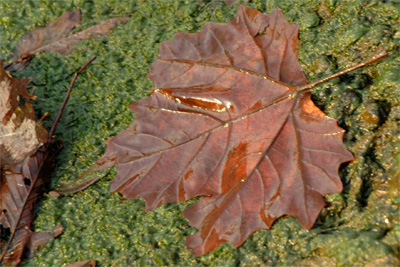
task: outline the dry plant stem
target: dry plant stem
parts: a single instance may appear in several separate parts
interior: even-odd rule
[[[72,89],[79,74],[88,67],[88,65],[96,59],[96,56],[94,56],[77,72],[76,72],[72,80],[66,95],[62,104],[55,120],[49,133],[49,137],[48,142],[51,142],[53,134],[54,134],[56,127],[62,115],[63,111],[65,108],[67,102],[68,102],[70,95]]]
[[[336,73],[327,77],[320,79],[309,84],[307,84],[303,86],[298,86],[296,90],[298,92],[309,90],[317,85],[338,77],[357,69],[365,66],[371,64],[375,63],[387,57],[389,55],[388,54],[383,48],[379,48],[375,54],[375,55],[368,59],[360,63],[349,68]]]
[[[22,57],[15,61],[9,63],[3,66],[4,68],[5,69],[6,69],[13,65],[21,62],[25,60],[29,60],[33,59],[35,55],[33,54],[30,54],[26,55]]]
[[[50,115],[49,112],[45,112],[45,114],[40,118],[38,122],[42,122],[44,119]]]
[[[3,65],[4,69],[6,69],[15,63],[13,62],[9,63],[8,64],[4,66]]]

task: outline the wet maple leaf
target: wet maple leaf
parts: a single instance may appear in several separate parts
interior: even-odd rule
[[[282,215],[294,215],[306,229],[310,229],[325,204],[324,198],[326,194],[341,192],[343,186],[337,172],[341,163],[352,160],[354,156],[342,146],[344,130],[337,125],[337,120],[327,116],[312,103],[308,90],[313,86],[357,68],[376,61],[385,55],[384,50],[370,60],[327,78],[308,84],[297,59],[298,25],[288,23],[279,9],[268,15],[252,9],[240,6],[236,17],[229,24],[207,23],[201,33],[178,33],[174,39],[161,44],[160,53],[149,74],[156,87],[151,96],[129,106],[138,117],[130,127],[117,136],[109,140],[106,153],[89,172],[117,166],[117,175],[111,186],[111,192],[120,192],[128,199],[141,198],[146,201],[146,210],[151,210],[165,203],[185,201],[197,196],[204,196],[196,204],[186,209],[183,214],[194,227],[201,228],[199,232],[187,238],[187,246],[194,251],[194,256],[203,255],[215,249],[221,243],[230,242],[239,247],[255,230],[270,228],[275,220]]]

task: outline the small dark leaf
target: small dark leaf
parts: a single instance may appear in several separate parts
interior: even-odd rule
[[[69,54],[76,45],[84,41],[106,35],[113,29],[116,27],[118,22],[124,23],[128,21],[129,17],[122,17],[109,19],[85,30],[69,35],[74,28],[80,24],[81,18],[81,12],[79,8],[73,12],[64,12],[61,16],[44,27],[39,27],[24,35],[18,44],[18,48],[13,57],[14,62],[6,66],[7,71],[20,71],[26,67],[35,54],[45,51],[53,51],[65,54]]]
[[[80,25],[81,19],[81,13],[80,8],[72,12],[67,12],[63,13],[60,17],[43,27],[39,27],[34,29],[28,33],[24,35],[18,43],[18,48],[14,55],[14,59],[17,60],[22,57],[27,55],[34,54],[46,50],[46,47],[50,47],[55,44],[66,38],[71,31],[77,26]]]

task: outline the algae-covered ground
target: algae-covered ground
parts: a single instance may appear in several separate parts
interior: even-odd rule
[[[16,76],[34,78],[28,89],[38,97],[34,104],[38,118],[48,111],[52,115],[43,122],[49,130],[73,75],[93,54],[98,57],[78,79],[56,134],[64,142],[64,148],[58,156],[50,187],[55,188],[77,177],[105,152],[107,140],[128,126],[134,118],[127,105],[149,95],[153,85],[146,76],[156,56],[160,42],[172,39],[177,32],[198,32],[207,21],[226,23],[234,17],[239,3],[269,13],[278,5],[289,21],[301,25],[299,59],[306,75],[310,81],[333,73],[371,56],[379,46],[384,46],[391,56],[377,64],[358,70],[312,89],[313,100],[326,114],[339,120],[339,125],[346,130],[345,145],[355,155],[355,161],[341,166],[340,172],[345,191],[325,197],[332,204],[322,212],[313,228],[308,232],[293,217],[282,217],[268,230],[257,231],[237,250],[230,244],[225,244],[209,255],[195,258],[185,246],[185,235],[196,232],[181,215],[182,210],[194,202],[164,205],[150,212],[145,212],[143,200],[120,201],[122,196],[107,192],[116,170],[113,169],[96,184],[82,192],[57,198],[46,195],[36,208],[37,218],[34,224],[36,231],[47,230],[60,223],[65,227],[64,233],[53,242],[48,244],[23,266],[59,266],[79,260],[94,259],[101,266],[328,266],[399,266],[400,226],[399,222],[400,130],[400,2],[396,0],[342,0],[290,0],[240,1],[228,7],[223,1],[175,0],[144,1],[112,0],[93,1],[89,0],[62,1],[44,0],[2,0],[0,4],[0,58],[5,58],[15,50],[17,42],[23,34],[60,16],[63,12],[81,8],[83,17],[80,30],[112,17],[131,16],[129,23],[119,25],[109,36],[83,42],[68,56],[52,52],[43,52],[35,57],[28,68]]]

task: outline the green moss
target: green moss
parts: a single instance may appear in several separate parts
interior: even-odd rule
[[[119,195],[109,194],[108,189],[115,174],[113,170],[92,187],[78,194],[54,198],[46,195],[37,210],[36,230],[47,230],[62,222],[65,228],[64,234],[45,247],[22,266],[58,266],[78,260],[95,259],[102,266],[141,266],[164,265],[190,266],[201,265],[220,266],[289,265],[330,266],[399,266],[399,224],[400,122],[400,55],[399,51],[400,31],[400,6],[397,1],[284,0],[268,1],[238,1],[248,6],[270,13],[277,5],[282,9],[288,20],[301,26],[299,59],[305,72],[310,81],[335,72],[372,55],[378,46],[384,46],[391,55],[387,59],[314,88],[312,92],[315,103],[330,116],[337,118],[341,127],[346,128],[345,143],[357,159],[339,170],[345,186],[343,193],[328,196],[331,206],[323,210],[313,229],[306,231],[294,218],[284,217],[279,219],[270,230],[256,232],[238,250],[226,243],[209,255],[193,258],[185,246],[185,236],[195,232],[180,214],[183,209],[194,202],[163,206],[151,212],[145,212],[143,200],[121,201]],[[134,118],[127,105],[147,96],[154,85],[145,77],[158,52],[159,43],[174,37],[177,32],[198,32],[207,21],[227,22],[236,14],[238,2],[228,7],[221,1],[172,0],[168,1],[91,1],[87,0],[65,1],[37,1],[21,0],[0,2],[0,57],[5,58],[15,50],[18,39],[29,30],[57,18],[62,12],[80,7],[83,14],[80,30],[112,17],[131,16],[130,21],[117,27],[109,36],[84,42],[76,47],[70,57],[51,52],[40,53],[25,71],[17,75],[35,77],[30,87],[38,97],[35,106],[38,117],[49,111],[52,117],[43,122],[48,129],[58,110],[73,74],[94,54],[99,57],[78,79],[56,134],[64,143],[64,148],[58,156],[51,186],[56,187],[75,178],[89,167],[105,150],[107,140],[128,126]]]

